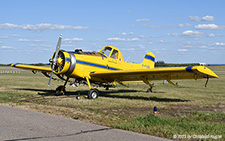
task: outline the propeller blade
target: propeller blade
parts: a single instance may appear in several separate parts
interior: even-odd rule
[[[57,64],[56,63],[58,57],[58,53],[60,49],[61,42],[62,36],[62,34],[61,34],[58,40],[58,42],[56,48],[55,55],[53,59],[53,63]]]
[[[49,80],[48,85],[48,89],[50,87],[51,79],[52,79],[53,69],[52,70]]]
[[[52,69],[51,74],[49,80],[48,87],[49,89],[51,81],[53,73],[53,72],[55,68],[55,66],[57,62],[58,54],[60,49],[62,37],[62,34],[61,34],[58,40],[58,42],[56,48],[55,54],[53,59],[52,62]]]

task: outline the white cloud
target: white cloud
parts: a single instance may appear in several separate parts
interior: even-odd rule
[[[20,35],[14,34],[13,33],[12,37],[20,37]]]
[[[18,39],[19,42],[30,42],[30,40],[28,39]]]
[[[189,16],[189,19],[192,21],[201,21],[201,18],[197,16]]]
[[[47,41],[39,40],[35,40],[23,39],[19,39],[16,41],[23,42],[45,42]]]
[[[65,38],[63,41],[67,42],[65,43],[70,43],[74,41],[83,41],[83,38],[75,38],[69,39],[71,38]]]
[[[213,21],[214,19],[214,17],[212,16],[207,16],[209,15],[206,16],[201,18],[202,21]]]
[[[129,35],[134,35],[134,33],[133,32],[125,33],[127,32],[123,32],[118,35],[126,36]]]
[[[181,52],[187,52],[189,50],[185,49],[179,49],[176,51]]]
[[[211,33],[209,33],[208,36],[211,37],[215,37],[215,34]]]
[[[0,24],[0,29],[16,29],[20,27],[17,25],[12,24],[8,23],[4,23],[6,24]]]
[[[212,45],[219,46],[225,46],[225,43],[221,43],[217,42]]]
[[[181,28],[187,26],[185,27],[190,27],[192,25],[188,23],[184,23],[186,24],[178,24],[178,28],[179,26]]]
[[[186,23],[185,22],[185,26],[190,27],[191,25],[192,24]]]
[[[172,25],[155,25],[157,26],[149,25],[143,25],[144,27],[151,28],[156,28],[154,29],[158,28],[162,28],[173,27]]]
[[[203,36],[203,33],[201,32],[189,30],[185,31],[182,33],[182,36],[187,37],[199,37]]]
[[[178,24],[178,27],[184,27],[184,24]]]
[[[27,30],[36,31],[51,30],[64,30],[68,29],[75,30],[83,30],[89,28],[87,27],[79,26],[63,25],[54,24],[44,23],[34,25],[26,24],[22,25],[18,25],[7,23],[3,24],[0,24],[0,29],[20,29]]]
[[[1,49],[13,49],[13,47],[9,46],[2,46]]]
[[[133,41],[140,41],[140,39],[138,38],[134,38],[130,39],[120,38],[115,37],[113,38],[108,38],[107,41],[118,41],[118,42],[122,41],[126,42]]]
[[[123,38],[119,38],[115,37],[113,38],[108,38],[107,41],[125,41],[127,39]]]
[[[179,35],[178,33],[168,33],[167,36],[174,36],[175,37]]]
[[[224,29],[225,27],[225,26],[219,26],[215,24],[200,24],[196,26],[195,25],[195,29]]]
[[[184,32],[180,34],[176,33],[167,33],[167,36],[171,36],[176,37],[180,36],[185,37],[215,37],[217,36],[213,33],[205,33],[197,31],[187,30],[185,31]]]
[[[31,40],[34,42],[45,42],[47,41],[41,40]]]
[[[192,21],[198,21],[196,22],[205,21],[212,21],[215,19],[213,18],[215,17],[211,16],[208,15],[203,17],[193,16],[189,16],[189,19]]]
[[[146,38],[146,36],[142,35],[140,35],[139,38]]]
[[[134,38],[130,39],[127,39],[127,41],[140,41],[140,39],[138,38]]]
[[[207,49],[209,47],[203,46],[198,47],[202,49]]]
[[[136,22],[139,22],[150,21],[150,19],[146,19],[142,18],[144,19],[137,19]]]

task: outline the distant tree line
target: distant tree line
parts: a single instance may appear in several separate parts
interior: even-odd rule
[[[188,63],[180,64],[166,63],[163,61],[158,61],[155,63],[155,67],[176,67],[189,66],[199,66],[199,63]]]

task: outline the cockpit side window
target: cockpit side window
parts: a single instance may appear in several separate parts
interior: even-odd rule
[[[101,53],[107,57],[109,56],[112,49],[113,48],[107,47],[105,49],[100,52]]]
[[[118,51],[114,49],[111,55],[111,58],[116,59],[118,59]]]

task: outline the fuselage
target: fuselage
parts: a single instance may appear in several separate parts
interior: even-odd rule
[[[109,71],[126,70],[143,69],[147,69],[154,68],[154,60],[155,56],[151,52],[147,53],[142,63],[129,63],[124,61],[122,54],[119,49],[113,46],[106,46],[97,52],[84,52],[80,50],[76,50],[73,52],[68,52],[61,50],[60,51],[58,60],[59,64],[59,66],[64,66],[55,71],[56,74],[61,74],[65,73],[67,76],[75,78],[83,78],[88,77],[93,81],[99,81],[101,82],[103,80],[95,80],[91,78],[89,74],[94,72],[96,71],[100,72],[101,71]]]

